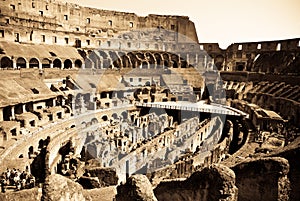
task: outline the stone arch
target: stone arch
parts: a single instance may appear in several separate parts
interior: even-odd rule
[[[45,57],[42,61],[42,68],[50,68],[51,60],[46,58]]]
[[[143,94],[148,94],[150,90],[147,88],[143,88],[142,93]]]
[[[104,115],[100,118],[104,121],[108,121],[109,119],[107,115],[106,114]]]
[[[99,50],[99,53],[102,58],[103,56],[103,59],[107,59],[108,57],[107,53],[105,51]]]
[[[149,52],[144,53],[146,54],[146,58],[147,60],[150,65],[150,66],[154,66],[156,63],[156,61],[154,55]]]
[[[53,67],[56,68],[61,68],[62,66],[62,61],[58,58],[56,58],[53,62]]]
[[[137,99],[139,94],[141,94],[142,90],[143,89],[139,88],[135,90],[137,91],[134,92],[134,98],[136,98]]]
[[[123,68],[130,67],[132,67],[132,64],[129,56],[128,55],[124,55],[120,58],[122,58]]]
[[[92,118],[91,121],[92,124],[96,124],[99,123],[98,119],[96,118]]]
[[[124,121],[125,120],[128,118],[128,113],[129,112],[125,111],[121,113],[121,115]]]
[[[78,60],[75,60],[75,67],[77,68],[81,68],[82,66],[82,61],[80,59],[76,59]]]
[[[42,139],[40,139],[38,145],[39,143],[38,148],[38,149],[42,149],[44,146],[44,140]]]
[[[236,69],[238,71],[244,71],[245,65],[244,65],[240,63],[241,64],[237,64]]]
[[[1,60],[1,68],[13,68],[13,62],[10,58],[5,56],[6,57],[2,57]]]
[[[111,117],[116,120],[117,119],[119,118],[117,114],[118,113],[113,113]]]
[[[85,68],[87,69],[94,68],[94,64],[92,60],[90,58],[86,58],[85,61]]]
[[[66,110],[63,111],[67,114],[71,113],[72,110],[70,106],[67,105],[63,105],[65,106],[61,106]]]
[[[32,68],[39,68],[39,64],[40,64],[39,60],[36,58],[31,58],[29,62],[29,67]]]
[[[144,60],[145,59],[145,55],[141,52],[137,52],[136,55],[137,58],[140,59]]]
[[[158,67],[162,67],[163,64],[162,63],[163,59],[161,54],[157,53],[155,53],[154,56],[156,60],[157,65]]]
[[[164,60],[169,60],[170,58],[169,59],[169,54],[167,53],[163,53],[162,56]]]
[[[189,66],[187,61],[186,60],[182,60],[184,61],[181,61],[181,68],[188,68]]]
[[[168,60],[164,60],[164,64],[163,62],[164,67],[169,67],[169,61]]]
[[[217,55],[214,59],[215,65],[218,70],[222,70],[223,65],[224,61],[224,59],[225,59],[223,55]]]
[[[131,62],[131,67],[134,68],[136,68],[138,66],[137,61],[136,55],[131,52],[130,51],[127,55],[129,59],[130,64]]]
[[[28,149],[28,158],[30,159],[32,154],[34,153],[34,149],[33,146],[30,146]]]
[[[89,54],[89,60],[88,62],[90,63],[86,63],[86,66],[89,65],[91,66],[87,68],[99,68],[99,69],[105,66],[105,67],[110,64],[108,64],[100,63],[103,62],[103,58],[104,59],[106,60],[107,56],[105,56],[106,58],[102,57],[107,54],[103,54],[103,51],[98,51],[100,52],[93,51],[93,52]]]
[[[166,94],[167,97],[170,93],[171,95],[171,93],[170,89],[165,89],[161,92],[164,93]]]
[[[86,128],[87,126],[87,124],[84,120],[82,123],[81,121],[82,128]]]
[[[26,66],[27,62],[25,58],[21,57],[20,57],[16,60],[17,66],[17,68],[26,68]]]
[[[70,59],[66,59],[64,62],[64,69],[68,69],[72,68],[73,63],[72,62]]]
[[[148,62],[147,61],[143,61],[142,64],[142,68],[144,69],[148,69]]]

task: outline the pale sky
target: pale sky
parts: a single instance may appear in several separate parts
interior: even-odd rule
[[[196,26],[199,42],[218,42],[223,49],[232,43],[237,42],[247,42],[296,38],[300,37],[300,0],[126,0],[65,0],[63,1],[72,2],[84,6],[94,7],[102,9],[122,11],[129,12],[133,12],[141,16],[145,16],[149,14],[174,15],[182,15],[189,16]]]

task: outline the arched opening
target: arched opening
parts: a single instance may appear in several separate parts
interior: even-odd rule
[[[42,68],[50,68],[50,65],[51,61],[49,59],[45,58],[42,60]]]
[[[123,120],[126,120],[128,118],[128,114],[127,111],[125,111],[121,113],[121,115],[123,118]]]
[[[17,59],[17,68],[26,68],[26,60],[23,58],[21,57]]]
[[[166,59],[164,62],[164,67],[169,67],[169,63]]]
[[[13,68],[13,64],[12,60],[7,57],[3,57],[2,59],[1,57],[1,68]]]
[[[86,69],[90,68],[94,68],[94,63],[93,62],[90,58],[86,58],[85,61],[85,67]]]
[[[173,68],[178,68],[178,64],[177,61],[172,60],[173,64]]]
[[[55,59],[53,62],[53,67],[56,68],[61,68],[62,64],[61,60],[59,59]]]
[[[30,146],[28,150],[28,158],[30,159],[32,154],[34,153],[34,149],[33,146]]]
[[[112,118],[116,120],[117,118],[118,120],[118,115],[115,113],[113,113],[112,116]]]
[[[147,81],[145,84],[145,86],[150,86],[151,85],[150,81]]]
[[[161,55],[157,53],[154,55],[156,60],[157,66],[157,67],[161,67],[161,60],[162,62]]]
[[[81,68],[82,66],[82,61],[78,59],[76,60],[75,61],[75,67],[77,68]]]
[[[44,145],[44,141],[45,140],[41,139],[39,141],[38,149],[42,149]]]
[[[149,89],[145,88],[142,90],[142,94],[148,94],[149,93]]]
[[[101,120],[102,119],[104,121],[108,121],[108,117],[109,116],[106,115],[102,116]]]
[[[144,61],[143,63],[142,61],[142,68],[144,69],[148,69],[148,62]]]
[[[98,119],[97,118],[93,118],[91,121],[92,124],[97,124],[98,123]]]
[[[29,67],[32,68],[39,68],[39,61],[35,58],[31,58],[33,59],[30,59],[29,63]]]
[[[170,92],[170,89],[165,89],[161,92],[164,93],[167,95],[165,96],[169,96]]]
[[[222,70],[224,59],[225,58],[221,55],[219,55],[214,58],[215,63],[215,67],[216,66],[218,70]]]
[[[86,128],[87,127],[87,123],[86,122],[82,122],[82,124],[81,122],[82,128]]]
[[[72,68],[72,61],[68,59],[67,58],[64,62],[64,69],[68,69]]]
[[[244,69],[244,65],[242,64],[238,64],[236,68],[238,72],[239,71],[243,71]]]
[[[183,60],[182,62],[181,60],[181,68],[187,68],[188,66],[187,61]]]

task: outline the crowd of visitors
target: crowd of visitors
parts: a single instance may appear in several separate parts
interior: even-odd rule
[[[21,172],[19,169],[14,169],[16,168],[11,169],[7,168],[7,170],[1,174],[0,178],[1,178],[0,182],[1,186],[1,190],[3,193],[6,192],[6,189],[11,188],[15,188],[15,190],[27,189],[32,188],[35,186],[35,179],[33,175],[26,171]]]

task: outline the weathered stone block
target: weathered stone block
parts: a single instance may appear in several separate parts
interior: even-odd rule
[[[98,177],[89,177],[83,176],[79,178],[78,183],[82,185],[84,189],[90,189],[99,188],[101,187]]]
[[[86,174],[90,176],[91,177],[98,177],[101,187],[116,185],[118,184],[118,177],[114,168],[106,168],[96,167],[94,168],[90,168],[86,169]]]
[[[154,190],[155,195],[159,201],[193,201],[197,200],[206,201],[237,201],[237,189],[235,185],[235,176],[233,171],[227,167],[222,165],[213,165],[206,168],[191,175],[191,177],[183,181],[174,181],[161,182]]]
[[[282,157],[288,160],[290,167],[289,174],[288,172],[288,177],[290,181],[290,195],[289,199],[292,201],[296,201],[300,200],[300,159],[299,161],[300,153],[300,137],[298,137],[298,138],[288,145],[281,150],[279,150],[269,155],[274,156]]]
[[[53,174],[46,178],[46,181],[43,187],[42,197],[42,201],[54,201],[58,200],[63,201],[85,201],[85,197],[83,195],[83,189],[81,185],[63,176],[57,174]]]
[[[261,201],[267,201],[282,200],[280,201],[288,200],[289,181],[287,177],[289,170],[289,165],[287,160],[283,158],[275,157],[268,158],[264,158],[247,160],[236,165],[232,168],[236,175],[236,185],[238,188],[238,200],[249,201],[254,201],[252,200]]]
[[[157,200],[153,192],[152,186],[150,182],[146,176],[142,175],[132,175],[126,182],[126,183],[117,187],[117,192],[116,201],[131,201],[135,200],[142,201],[157,201]]]

